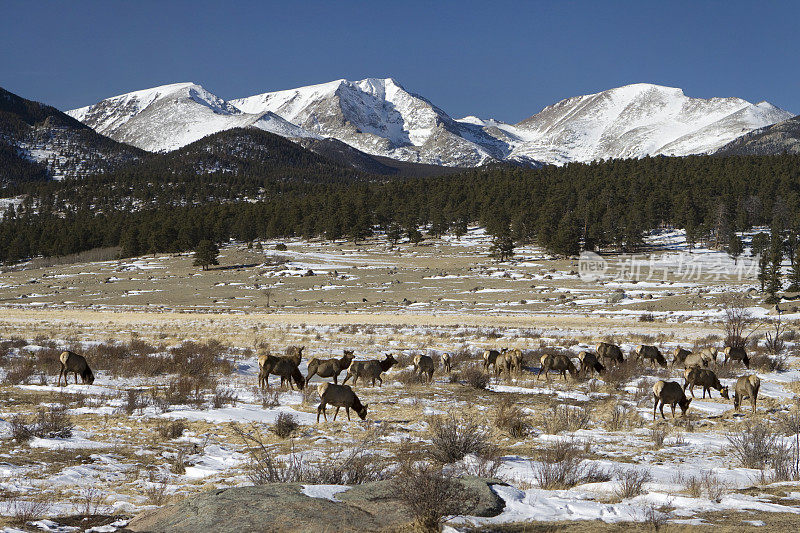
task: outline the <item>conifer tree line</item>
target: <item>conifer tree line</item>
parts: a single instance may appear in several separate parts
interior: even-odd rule
[[[702,243],[737,254],[734,232],[767,225],[783,242],[795,239],[800,227],[800,155],[771,156],[652,158],[526,169],[506,166],[486,167],[440,177],[401,179],[369,176],[310,157],[225,171],[198,173],[195,159],[189,168],[179,160],[159,159],[153,166],[78,179],[6,185],[0,196],[26,195],[26,202],[0,221],[0,262],[18,261],[36,255],[62,255],[104,246],[120,246],[123,256],[192,250],[204,239],[218,244],[232,238],[240,241],[297,236],[360,240],[382,230],[392,242],[407,239],[417,243],[425,234],[465,233],[467,224],[481,223],[495,239],[497,255],[507,256],[514,243],[535,242],[557,255],[573,255],[584,249],[608,252],[637,250],[645,232],[664,226],[686,228],[689,243]]]

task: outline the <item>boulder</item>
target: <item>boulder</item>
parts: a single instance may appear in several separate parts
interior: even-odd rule
[[[308,496],[303,493],[303,483],[278,483],[216,490],[199,494],[160,508],[139,513],[128,525],[126,529],[136,532],[254,532],[258,531],[285,532],[310,532],[331,531],[344,532],[367,531],[396,531],[411,523],[412,518],[394,496],[391,481],[380,481],[355,486],[334,495],[335,500]],[[490,487],[498,481],[472,477],[463,477],[458,480],[468,489],[478,494],[478,499],[469,516],[495,516],[501,513],[505,503]]]

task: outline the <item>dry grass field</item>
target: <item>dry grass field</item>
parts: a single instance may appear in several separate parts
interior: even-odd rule
[[[378,239],[361,243],[269,242],[260,250],[235,243],[222,248],[219,266],[202,272],[187,254],[53,265],[32,264],[0,273],[0,398],[0,512],[5,528],[68,531],[70,526],[120,528],[138,511],[205,490],[279,479],[338,485],[391,477],[403,461],[444,462],[445,471],[490,476],[508,484],[496,486],[507,507],[497,518],[446,517],[445,527],[461,531],[707,530],[794,529],[800,522],[800,470],[795,443],[800,417],[795,398],[800,389],[795,334],[798,316],[789,307],[781,318],[783,346],[772,351],[764,334],[773,330],[767,306],[747,290],[757,285],[752,277],[687,272],[681,263],[687,255],[672,235],[660,236],[638,261],[638,272],[596,281],[581,278],[577,261],[550,259],[534,248],[518,248],[516,259],[500,265],[487,258],[488,242],[479,230],[463,238],[393,246]],[[630,362],[596,377],[536,377],[543,353],[564,353],[573,358],[604,340],[620,344],[627,358],[637,344],[656,344],[668,358],[678,345],[692,350],[723,344],[724,300],[731,294],[745,294],[754,331],[748,349],[754,361],[749,371],[736,362],[713,367],[726,386],[745,373],[758,373],[762,382],[756,415],[747,401],[740,413],[714,389],[710,400],[697,387],[686,418],[653,420],[652,384],[659,379],[683,381],[683,369]],[[281,390],[275,375],[267,392],[257,389],[258,353],[282,354],[291,345],[305,346],[300,371],[306,376],[309,358],[340,357],[344,349],[354,350],[358,361],[393,353],[400,363],[384,374],[383,386],[353,385],[360,399],[369,406],[366,420],[340,418],[316,424],[318,376],[302,391]],[[59,352],[67,349],[85,355],[97,378],[92,385],[57,386]],[[482,351],[504,347],[521,349],[525,357],[523,371],[510,375],[483,374]],[[430,355],[438,365],[431,385],[423,384],[410,370],[414,354]],[[695,249],[698,263],[709,267],[726,261],[724,254]],[[445,351],[455,357],[452,373],[446,373],[438,363]],[[758,450],[737,451],[737,434]]]

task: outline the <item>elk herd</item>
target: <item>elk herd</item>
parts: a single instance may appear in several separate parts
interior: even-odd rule
[[[686,397],[687,388],[694,399],[694,387],[702,387],[703,399],[715,389],[723,399],[730,399],[729,387],[723,386],[712,368],[721,358],[723,363],[740,362],[748,369],[750,361],[743,347],[707,348],[694,352],[678,347],[672,353],[670,364],[657,346],[640,345],[633,349],[627,359],[618,345],[600,341],[594,352],[582,351],[577,355],[578,365],[565,353],[547,353],[541,356],[536,381],[544,374],[549,382],[551,372],[558,372],[565,381],[568,373],[574,378],[605,374],[608,368],[632,361],[653,366],[683,368],[684,382],[658,380],[653,387],[653,419],[660,407],[661,417],[665,418],[663,411],[665,405],[670,405],[674,419],[676,405],[680,407],[684,417],[692,400]],[[344,407],[349,421],[352,408],[362,420],[366,417],[367,409],[347,382],[359,383],[382,386],[382,375],[399,362],[390,353],[383,360],[356,361],[353,350],[345,350],[341,358],[311,358],[307,363],[308,372],[304,377],[300,369],[304,347],[290,346],[282,357],[263,352],[258,357],[258,383],[261,388],[269,388],[269,375],[279,376],[281,385],[302,390],[312,377],[328,378],[334,381],[318,383],[317,390],[321,400],[317,410],[317,423],[321,414],[327,419],[326,405],[335,406],[334,421],[340,408]],[[486,349],[482,355],[484,372],[493,371],[498,380],[504,373],[508,377],[523,370],[523,354],[518,348]],[[76,384],[79,374],[84,384],[93,384],[94,376],[84,357],[66,350],[59,357],[61,368],[58,382],[60,386],[62,375],[66,386],[68,374],[74,374]],[[757,375],[742,375],[735,383],[733,393],[734,410],[738,411],[743,400],[749,399],[752,411],[756,412],[756,404],[761,382]],[[413,358],[413,373],[426,383],[432,383],[436,365],[431,356],[419,354]],[[452,369],[451,354],[443,353],[440,360],[443,370],[449,374]],[[347,372],[342,384],[337,383],[340,373]]]

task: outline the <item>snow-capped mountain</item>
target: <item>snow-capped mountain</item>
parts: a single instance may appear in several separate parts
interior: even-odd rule
[[[707,153],[750,131],[789,118],[791,114],[765,102],[753,104],[738,98],[719,98],[703,99],[686,97],[681,89],[648,84],[634,84],[593,94],[565,99],[514,125],[468,117],[461,121],[483,126],[484,131],[505,140],[511,148],[509,159],[531,159],[558,164],[574,161],[586,162],[600,159],[623,158],[636,158],[652,155],[678,156]]]
[[[108,98],[96,104],[66,112],[71,116],[93,128],[98,132],[119,141],[150,151],[170,151],[182,147],[208,135],[237,127],[254,127],[286,137],[305,137],[311,134],[269,112],[251,114],[246,113],[194,83],[180,83],[157,87]]]
[[[738,138],[719,149],[716,153],[722,155],[777,155],[785,153],[794,154],[800,154],[800,115],[789,119],[751,132]]]
[[[323,84],[264,94],[230,101],[234,105],[246,113],[272,112],[288,121],[320,136],[335,138],[369,154],[385,156],[406,161],[452,166],[478,166],[494,159],[503,159],[508,151],[505,145],[475,126],[458,122],[423,97],[407,91],[393,79],[369,78],[354,82],[342,79]]]
[[[708,153],[753,130],[790,118],[792,114],[765,102],[753,104],[738,98],[689,98],[680,89],[648,84],[636,84],[563,100],[518,123],[511,124],[469,116],[456,121],[425,98],[408,91],[391,78],[370,78],[358,81],[338,80],[327,83],[225,101],[195,84],[175,84],[114,97],[88,107],[69,111],[70,115],[114,139],[153,151],[172,150],[209,134],[231,128],[253,126],[291,138],[335,139],[366,153],[405,161],[451,166],[477,166],[494,161],[508,160],[529,164],[579,162],[613,158],[635,158],[650,155],[684,155]]]

